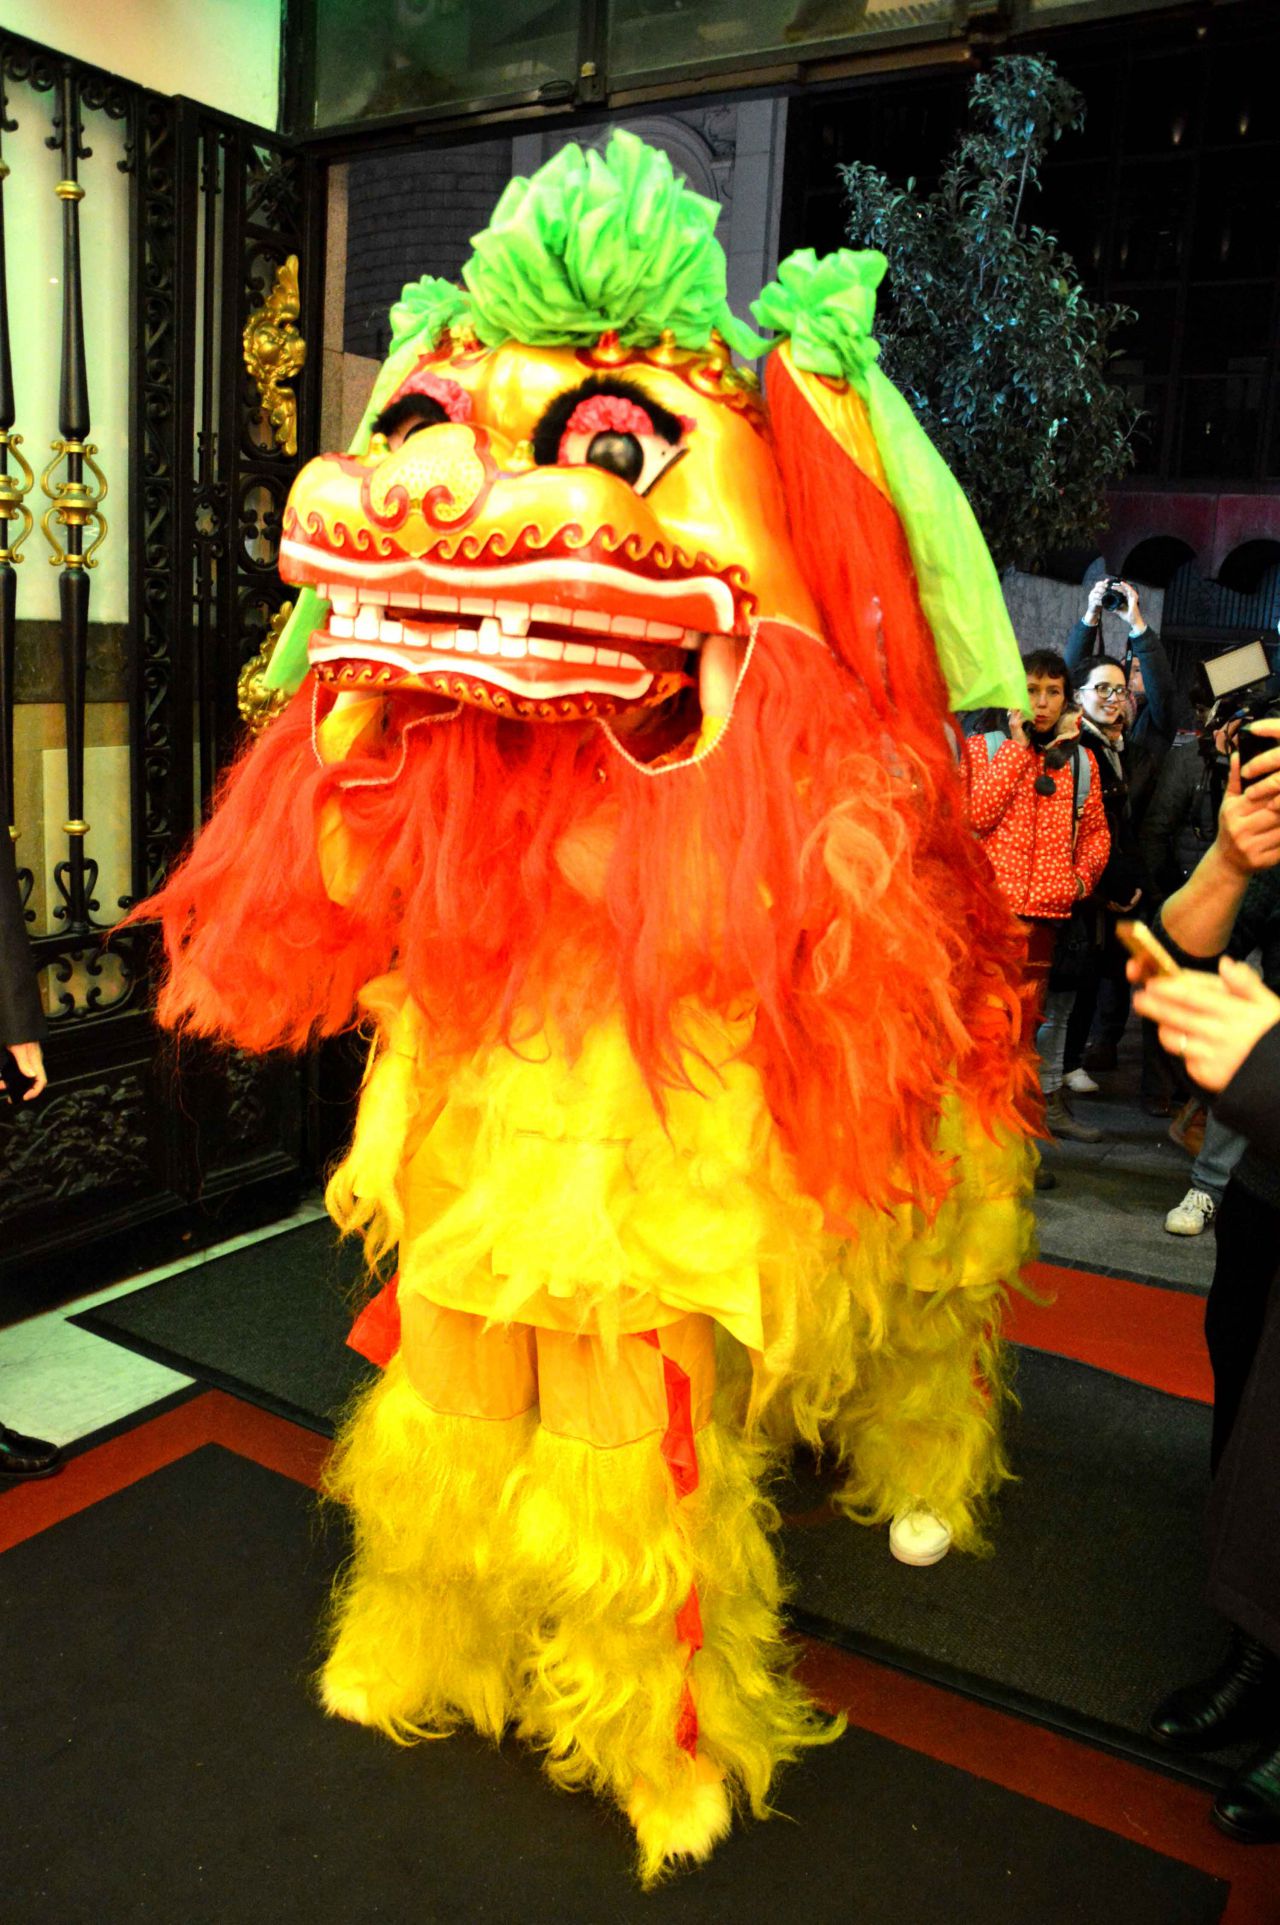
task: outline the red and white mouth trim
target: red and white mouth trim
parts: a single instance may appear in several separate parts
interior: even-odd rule
[[[645,576],[611,564],[550,559],[474,568],[409,560],[387,561],[351,560],[288,538],[280,546],[281,575],[293,585],[309,585],[334,605],[336,613],[353,615],[359,606],[415,608],[432,613],[495,613],[501,603],[527,607],[543,619],[643,639],[676,643],[678,636],[735,632],[735,600],[728,584],[710,575],[677,579]],[[655,626],[668,632],[649,634]]]
[[[313,635],[308,654],[313,665],[358,661],[379,663],[419,677],[460,673],[533,700],[540,697],[606,693],[626,701],[642,698],[654,681],[654,670],[631,655],[604,645],[504,633],[496,620],[487,617],[476,626],[445,627],[392,620],[377,622],[374,633],[361,615],[362,632],[350,640],[322,628]]]

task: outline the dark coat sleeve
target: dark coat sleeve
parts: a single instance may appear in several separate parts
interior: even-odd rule
[[[1074,626],[1066,642],[1063,653],[1073,684],[1077,675],[1087,661],[1102,651],[1102,646],[1099,625],[1091,625],[1080,619]]]
[[[1163,900],[1180,886],[1184,878],[1179,853],[1179,834],[1193,806],[1198,790],[1203,766],[1197,752],[1181,748],[1165,760],[1143,818],[1140,833],[1141,854],[1149,884],[1157,900]]]
[[[1252,1147],[1268,1160],[1280,1165],[1280,1025],[1276,1025],[1261,1038],[1214,1104],[1215,1115],[1227,1126],[1245,1136]]]
[[[1137,727],[1145,739],[1149,749],[1159,756],[1168,749],[1190,712],[1183,713],[1167,652],[1157,632],[1149,626],[1142,634],[1131,639],[1129,644],[1133,657],[1141,666],[1146,705]]]
[[[13,847],[5,825],[0,822],[0,1047],[9,1048],[16,1044],[43,1040],[47,1033],[19,896]]]

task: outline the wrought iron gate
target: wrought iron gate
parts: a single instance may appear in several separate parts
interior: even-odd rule
[[[50,1091],[36,1106],[0,1110],[0,1282],[104,1235],[235,1197],[247,1206],[289,1190],[308,1167],[306,1073],[295,1062],[254,1060],[183,1046],[181,1075],[150,1021],[152,940],[145,928],[102,941],[124,906],[155,888],[190,835],[214,781],[240,739],[235,685],[284,598],[275,570],[281,514],[292,478],[318,427],[324,198],[319,166],[279,137],[183,100],[160,96],[12,36],[0,37],[0,736],[0,833],[10,824],[50,1021]],[[314,347],[288,391],[263,396],[245,366],[241,337],[293,256],[301,263],[299,335]],[[118,782],[119,821],[97,821],[86,797],[86,724],[108,745],[88,752]],[[41,324],[61,334],[56,398],[23,391]],[[127,365],[104,370],[96,330],[114,300],[122,311],[127,257]],[[113,458],[94,443],[97,412],[127,378],[127,427]],[[103,554],[127,542],[127,573],[113,560],[124,622],[94,604]],[[24,221],[24,258],[4,261],[5,215]],[[39,616],[49,564],[58,571],[57,615]],[[110,266],[94,200],[117,214]],[[45,206],[56,229],[34,245],[31,210]],[[296,441],[279,431],[291,394],[296,400]]]

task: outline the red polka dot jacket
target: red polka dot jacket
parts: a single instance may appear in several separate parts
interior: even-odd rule
[[[1106,865],[1111,847],[1097,766],[1090,750],[1080,748],[1091,764],[1088,789],[1078,825],[1073,825],[1074,791],[1071,766],[1057,772],[1045,770],[1041,755],[1008,739],[991,756],[982,734],[968,737],[962,772],[966,781],[970,822],[993,866],[1007,904],[1021,917],[1067,919],[1075,902],[1093,893]],[[1053,795],[1037,794],[1034,781],[1045,772],[1054,782]]]

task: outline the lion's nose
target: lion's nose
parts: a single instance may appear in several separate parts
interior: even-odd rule
[[[422,428],[380,461],[370,480],[369,497],[375,516],[393,518],[418,508],[436,525],[448,525],[467,520],[476,510],[497,475],[501,456],[488,432],[465,424],[448,422]]]

